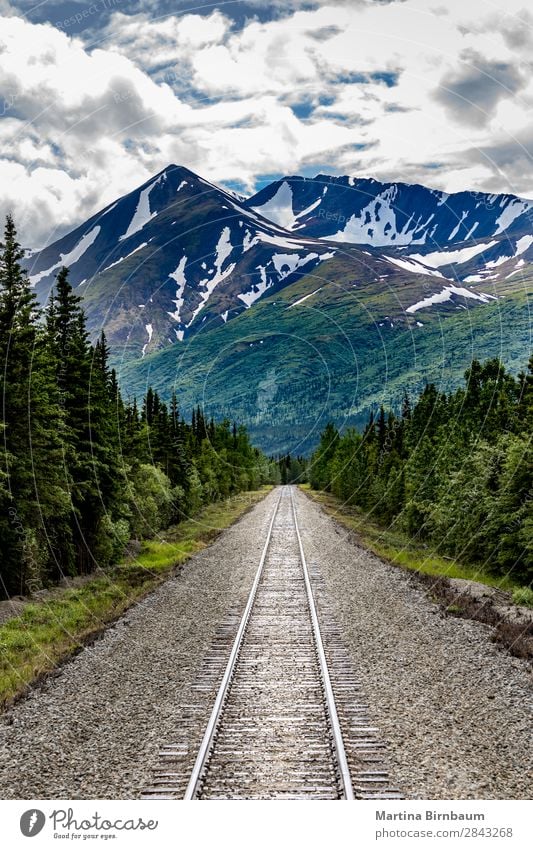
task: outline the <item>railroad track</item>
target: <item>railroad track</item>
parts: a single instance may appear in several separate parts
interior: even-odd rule
[[[160,753],[161,764],[152,786],[144,791],[143,798],[232,799],[304,798],[316,799],[399,798],[399,792],[392,788],[382,761],[382,747],[377,730],[370,725],[337,630],[326,609],[318,614],[313,585],[320,587],[320,578],[308,567],[300,533],[292,487],[282,487],[271,517],[267,537],[248,601],[235,635],[235,616],[222,626],[196,692],[212,693],[214,677],[218,685],[208,720],[191,769],[191,743],[195,721],[186,722],[182,741],[165,746]],[[190,720],[195,706],[187,706]]]

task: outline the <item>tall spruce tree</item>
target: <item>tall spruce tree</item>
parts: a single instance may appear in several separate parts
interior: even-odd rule
[[[61,435],[63,431],[63,418],[59,404],[52,360],[43,330],[39,327],[37,303],[26,274],[21,267],[23,252],[17,240],[13,219],[8,215],[3,241],[0,245],[0,352],[3,444],[2,465],[9,501],[9,522],[2,535],[2,568],[3,588],[5,593],[22,592],[39,587],[48,576],[61,570],[61,557],[57,558],[58,549],[68,544],[68,494],[62,480],[61,469]]]
[[[66,567],[67,572],[86,571],[89,558],[87,532],[92,525],[92,516],[88,516],[93,488],[93,443],[91,439],[88,404],[91,372],[91,348],[85,326],[85,318],[81,305],[81,300],[74,292],[68,278],[68,269],[63,267],[57,276],[55,290],[49,300],[46,316],[48,339],[54,364],[56,381],[64,417],[63,466],[69,487],[72,507],[71,524],[74,548],[70,561]]]
[[[114,520],[122,517],[125,509],[120,496],[124,486],[126,469],[121,462],[119,436],[115,425],[116,405],[114,382],[109,365],[109,350],[103,330],[92,352],[88,399],[89,438],[91,445],[92,473],[85,506],[85,532],[87,559],[84,567],[89,570],[97,565],[106,565],[114,555]]]

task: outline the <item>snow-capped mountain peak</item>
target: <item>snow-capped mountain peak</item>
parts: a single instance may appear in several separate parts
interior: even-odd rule
[[[82,287],[91,331],[96,333],[105,322],[112,343],[126,346],[144,357],[158,346],[181,341],[205,322],[223,322],[247,309],[266,292],[312,270],[335,253],[331,246],[306,237],[292,236],[287,230],[244,205],[235,195],[182,167],[170,166],[132,192],[107,207],[61,239],[26,259],[29,275],[41,300],[45,300],[61,265],[69,266],[72,285]],[[120,321],[109,319],[109,315],[120,315]]]
[[[250,207],[288,229],[325,240],[378,247],[401,247],[419,246],[427,250],[475,239],[480,240],[525,229],[532,229],[533,202],[510,195],[492,195],[475,192],[446,193],[421,186],[402,183],[382,183],[374,179],[353,177],[334,177],[320,174],[313,178],[289,177],[272,183],[246,202]]]
[[[472,299],[486,304],[488,296],[476,294],[478,284],[511,279],[533,258],[533,202],[510,195],[487,195],[476,192],[449,193],[405,183],[383,183],[371,178],[319,175],[312,179],[294,176],[277,180],[247,200],[181,166],[171,165],[128,194],[116,200],[51,245],[26,257],[25,263],[40,300],[45,301],[62,264],[70,268],[70,280],[84,296],[89,328],[95,336],[104,325],[113,347],[125,347],[125,357],[147,356],[159,346],[180,342],[200,329],[227,323],[264,297],[320,269],[323,264],[341,256],[375,276],[376,281],[423,277],[431,282],[430,294],[409,305],[410,312],[455,300],[469,290]]]

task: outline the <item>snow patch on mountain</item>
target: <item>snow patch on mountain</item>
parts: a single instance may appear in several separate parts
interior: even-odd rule
[[[169,315],[179,323],[181,320],[181,316],[180,312],[184,302],[183,295],[186,284],[185,267],[187,260],[187,256],[183,256],[174,272],[169,273],[169,277],[175,280],[178,285],[174,302],[176,308],[174,312],[169,312]]]
[[[392,245],[400,247],[412,244],[421,244],[425,243],[426,233],[418,239],[413,238],[413,234],[418,228],[419,221],[414,228],[409,229],[414,213],[407,222],[402,230],[398,229],[396,215],[393,205],[398,192],[397,186],[393,185],[388,187],[371,201],[358,215],[354,213],[340,229],[335,234],[322,237],[329,241],[337,241],[358,244],[370,244],[374,246],[381,246]]]
[[[320,196],[317,200],[312,203],[306,208],[300,212],[296,214],[295,218],[298,219],[302,218],[308,215],[321,204],[322,199]],[[302,225],[297,225],[300,226]]]
[[[302,257],[297,254],[273,254],[272,258],[272,262],[279,276],[279,280],[282,280],[299,268],[320,257],[317,253],[311,252]]]
[[[148,324],[144,325],[148,335],[148,340],[145,344],[142,349],[142,353],[141,357],[144,358],[146,351],[147,346],[149,345],[152,339],[153,332],[153,328],[152,324],[148,323]]]
[[[507,275],[505,279],[508,279],[519,273],[521,270],[526,264],[525,260],[524,259],[520,259],[516,264],[513,271],[509,274]]]
[[[140,192],[139,198],[135,212],[125,233],[119,237],[119,241],[123,241],[142,229],[151,220],[157,215],[157,212],[151,212],[149,199],[151,192],[161,181],[166,175],[162,174],[153,181],[150,185]]]
[[[433,294],[410,306],[404,311],[411,314],[435,304],[440,304],[451,300],[453,295],[455,295],[487,303],[491,300],[496,300],[495,296],[490,295],[483,293],[477,293],[463,287],[452,285],[444,288],[441,292]]]
[[[496,222],[497,229],[495,231],[494,235],[497,235],[506,231],[513,222],[519,217],[533,208],[533,202],[516,198],[509,202]]]
[[[201,301],[194,311],[190,320],[185,327],[189,329],[196,317],[208,301],[215,288],[225,279],[232,274],[236,266],[236,263],[231,263],[223,272],[218,271],[213,278],[200,281],[199,287],[205,287],[205,291],[200,293],[201,297]]]
[[[101,273],[108,270],[113,267],[121,263],[130,257],[137,252],[141,250],[148,245],[148,242],[143,242],[126,255],[113,262],[109,265],[104,268]]]
[[[238,297],[246,306],[248,308],[257,300],[261,297],[264,293],[272,284],[269,285],[266,274],[266,269],[262,266],[258,266],[257,269],[260,273],[261,278],[260,282],[253,287],[247,292],[239,294]]]
[[[284,253],[274,253],[270,261],[273,266],[276,273],[276,281],[281,281],[299,269],[304,267],[308,264],[316,261],[321,262],[333,258],[336,252],[333,250],[320,255],[315,252],[308,252],[302,255],[295,252],[290,254]],[[257,270],[260,272],[261,278],[260,282],[247,291],[238,295],[238,297],[248,308],[265,293],[264,292],[274,284],[272,280],[268,281],[265,266],[257,266]],[[289,243],[289,247],[293,247],[293,243]]]
[[[245,235],[243,239],[242,246],[243,253],[245,253],[249,250],[255,245],[259,243],[260,239],[256,236],[253,236],[250,230],[246,229]],[[239,222],[240,224],[243,222]]]
[[[502,265],[519,256],[527,251],[533,243],[533,236],[527,235],[517,240],[513,255],[504,254],[494,260],[487,262],[484,269],[491,269]]]
[[[295,242],[295,240],[261,232],[257,235],[262,243],[271,244],[277,247],[289,249],[293,249],[296,247],[302,247],[301,243]]]
[[[80,260],[85,253],[95,241],[101,231],[101,227],[97,225],[81,238],[78,244],[68,253],[61,256],[61,263],[67,267],[73,265]]]
[[[493,240],[487,243],[480,243],[472,246],[449,251],[436,251],[425,254],[412,254],[408,257],[416,262],[420,262],[431,267],[436,268],[453,263],[463,263],[468,261],[477,255],[488,250],[496,245],[497,241]]]
[[[445,279],[443,275],[438,271],[430,267],[425,266],[413,258],[413,257],[402,259],[394,257],[383,255],[386,260],[405,270],[409,271],[413,273],[439,277]]]
[[[289,184],[285,180],[279,187],[273,197],[268,201],[260,206],[251,207],[257,212],[288,230],[292,230],[297,220],[293,210],[293,193]]]
[[[59,260],[49,268],[34,275],[29,276],[30,283],[34,285],[44,278],[63,266],[70,267],[80,260],[81,258],[94,242],[98,236],[101,230],[101,226],[97,225],[84,235],[72,250],[65,254],[61,254]]]
[[[313,244],[316,248],[316,240],[290,238],[285,236],[280,236],[260,231],[257,234],[260,241],[266,244],[270,244],[280,248],[283,248],[293,250],[302,250],[306,248],[306,245]]]
[[[194,311],[191,318],[186,327],[190,327],[199,313],[205,306],[215,288],[235,270],[236,262],[231,263],[225,270],[222,270],[222,266],[231,253],[233,249],[231,241],[231,232],[229,227],[225,227],[219,237],[215,251],[216,254],[214,262],[214,275],[211,279],[207,278],[199,282],[198,287],[205,289],[200,294],[200,302]]]
[[[308,294],[299,299],[291,304],[286,309],[290,309],[303,303],[313,296],[314,295],[321,291],[322,287],[319,287],[319,288]]]
[[[462,224],[464,220],[468,217],[469,213],[467,210],[462,212],[461,218],[454,229],[450,234],[448,238],[448,242],[449,241],[453,240],[458,234]]]
[[[105,215],[106,216],[118,206],[119,202],[118,200],[108,206],[110,207],[108,207],[101,211],[100,216],[99,214],[98,220],[102,219]]]
[[[230,254],[233,247],[231,243],[231,232],[229,227],[225,227],[220,236],[216,248],[216,257],[214,263],[218,274],[220,274],[222,266],[225,260]]]
[[[467,233],[465,237],[465,241],[467,241],[471,238],[472,238],[474,233],[479,226],[480,221],[476,221],[472,226],[468,233]]]
[[[506,255],[503,255],[498,258],[494,260],[488,261],[485,265],[485,270],[493,269],[502,265],[509,261],[510,257]]]
[[[526,235],[517,240],[516,247],[514,257],[519,256],[524,253],[530,248],[533,243],[533,235]]]

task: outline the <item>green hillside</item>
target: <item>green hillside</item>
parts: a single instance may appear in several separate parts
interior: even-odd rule
[[[206,326],[192,338],[132,364],[116,363],[125,395],[142,395],[149,383],[167,398],[175,388],[184,414],[198,403],[217,418],[232,417],[246,424],[255,443],[270,452],[307,452],[313,448],[326,421],[331,418],[341,427],[360,424],[366,419],[369,408],[382,403],[392,408],[397,407],[405,390],[416,395],[426,380],[435,381],[443,390],[456,386],[471,360],[497,356],[515,373],[527,364],[531,343],[530,310],[531,274],[523,274],[498,284],[498,299],[487,303],[454,295],[455,300],[406,313],[406,308],[451,284],[447,280],[391,270],[390,264],[369,256],[368,269],[344,255],[324,263],[320,270],[265,298],[223,327]],[[383,274],[376,278],[376,265],[382,261]],[[300,305],[294,302],[308,296]]]

